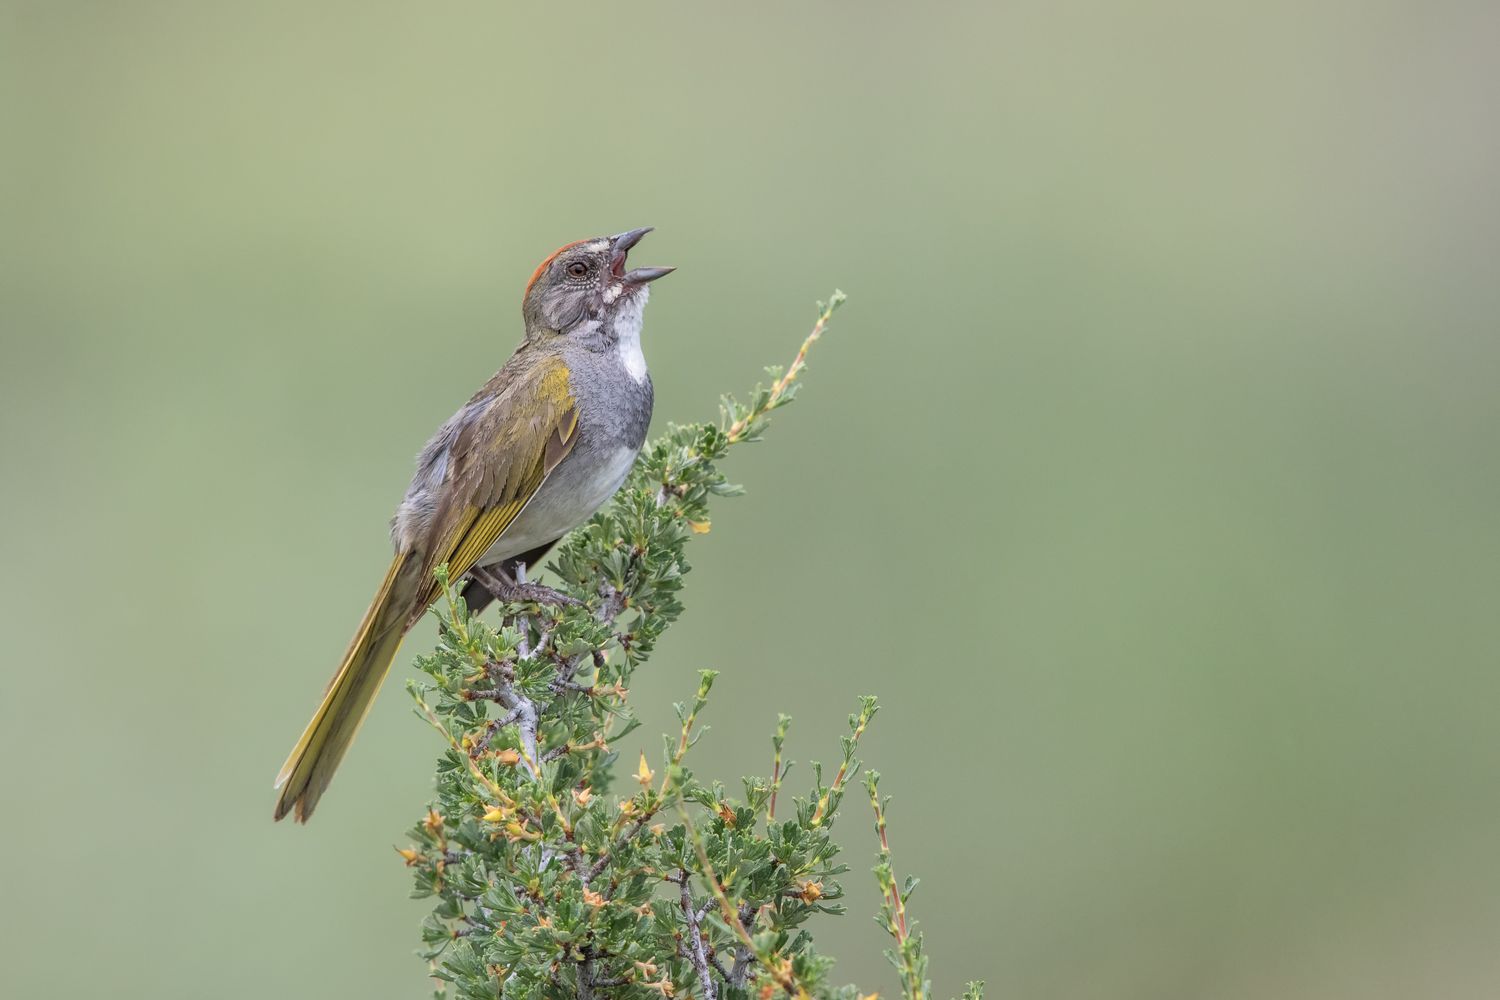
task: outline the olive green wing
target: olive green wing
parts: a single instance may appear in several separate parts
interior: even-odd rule
[[[487,408],[458,434],[449,457],[449,482],[445,500],[434,516],[423,572],[429,588],[419,606],[424,609],[439,594],[432,572],[446,562],[451,581],[467,573],[515,521],[554,469],[570,452],[578,437],[578,412],[570,390],[568,368],[559,358],[540,362],[511,380]]]

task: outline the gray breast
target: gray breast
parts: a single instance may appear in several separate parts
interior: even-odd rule
[[[578,406],[580,417],[580,446],[587,442],[599,444],[623,445],[638,450],[644,442],[652,415],[654,392],[649,374],[643,374],[639,381],[629,372],[618,351],[612,349],[601,352],[581,349],[568,358],[570,388]]]
[[[579,412],[578,440],[566,458],[554,470],[512,525],[479,560],[488,566],[551,542],[588,519],[614,495],[628,474],[647,435],[655,394],[648,374],[637,380],[615,350],[600,352],[580,349],[567,356],[570,388]]]

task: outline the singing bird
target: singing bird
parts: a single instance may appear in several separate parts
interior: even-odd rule
[[[586,520],[618,490],[641,450],[653,408],[653,390],[641,347],[641,329],[650,283],[674,270],[669,267],[626,268],[627,254],[651,228],[567,244],[537,266],[523,295],[524,340],[504,366],[440,428],[418,456],[416,472],[391,524],[395,556],[318,708],[277,776],[276,820],[292,812],[304,823],[311,815],[370,708],[405,635],[439,594],[433,571],[446,562],[451,580],[464,579],[463,594],[475,611],[493,600],[567,601],[562,594],[526,581],[526,573],[562,535]]]

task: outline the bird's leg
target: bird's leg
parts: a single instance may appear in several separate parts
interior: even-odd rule
[[[581,605],[580,601],[552,588],[525,581],[525,563],[516,563],[516,579],[512,579],[500,565],[476,566],[470,570],[470,575],[476,579],[499,600],[504,602],[545,604],[562,606],[569,605]]]

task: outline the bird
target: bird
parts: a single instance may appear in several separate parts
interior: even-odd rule
[[[276,778],[275,820],[294,812],[297,822],[308,821],[371,707],[404,637],[440,593],[434,571],[444,563],[474,612],[496,599],[568,604],[572,599],[527,580],[526,574],[562,536],[591,517],[621,487],[645,440],[655,397],[641,345],[643,314],[651,284],[674,267],[626,267],[628,252],[653,228],[645,228],[569,243],[547,256],[534,271],[523,293],[524,339],[504,365],[436,432],[417,457],[415,473],[391,523],[393,559],[317,709]]]

